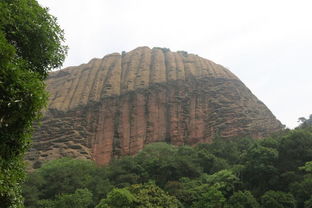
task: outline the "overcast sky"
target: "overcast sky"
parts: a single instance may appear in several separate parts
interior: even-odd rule
[[[64,67],[83,64],[95,57],[100,58],[109,53],[134,50],[137,46],[162,47],[169,48],[173,51],[184,50],[211,60],[228,68],[240,78],[256,96],[266,104],[277,118],[288,127],[292,128],[298,125],[297,121],[300,116],[308,117],[312,112],[312,0],[294,0],[290,1],[284,0],[185,0],[39,0],[40,5],[50,8],[50,13],[58,18],[58,22],[65,31],[66,43],[70,48]]]

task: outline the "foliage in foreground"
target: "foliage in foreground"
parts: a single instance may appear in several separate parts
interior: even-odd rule
[[[311,207],[312,195],[312,129],[301,128],[296,130],[286,131],[276,136],[259,140],[244,138],[230,140],[219,138],[211,144],[200,144],[194,147],[185,146],[177,147],[162,143],[156,143],[148,145],[134,157],[129,156],[113,161],[109,165],[102,167],[97,166],[91,161],[64,158],[46,163],[34,172],[28,175],[27,181],[24,185],[25,206],[29,208],[57,207],[62,208],[72,207],[65,204],[75,199],[81,193],[80,199],[74,207],[106,208],[125,207],[180,207],[199,208],[208,207],[217,208],[221,207],[250,208],[270,207],[295,208]]]
[[[64,59],[66,52],[66,47],[62,46],[63,36],[63,32],[58,26],[54,17],[48,14],[47,9],[41,7],[36,0],[1,0],[0,3],[0,204],[1,208],[12,207],[22,207],[22,200],[20,186],[24,177],[23,155],[28,146],[33,121],[39,117],[41,109],[45,106],[47,98],[43,81],[50,69],[60,66]]]

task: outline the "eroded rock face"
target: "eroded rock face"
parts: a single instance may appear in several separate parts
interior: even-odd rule
[[[35,132],[33,146],[26,158],[36,167],[39,161],[53,159],[65,156],[94,159],[98,164],[107,164],[112,158],[136,153],[148,143],[159,141],[164,141],[177,145],[211,142],[215,136],[219,135],[226,138],[249,135],[255,138],[259,138],[282,129],[282,125],[262,102],[258,100],[242,82],[227,69],[206,59],[184,52],[171,52],[167,49],[140,47],[128,53],[107,55],[102,59],[93,59],[88,64],[84,64],[77,67],[70,67],[50,74],[47,84],[47,88],[50,94],[49,106],[41,125]]]

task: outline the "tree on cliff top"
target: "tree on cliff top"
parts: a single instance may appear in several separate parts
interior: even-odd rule
[[[312,114],[308,117],[310,118],[300,117],[298,120],[298,122],[300,122],[299,128],[305,128],[312,127]]]
[[[61,66],[67,51],[67,47],[63,45],[64,37],[63,33],[56,21],[56,18],[50,15],[47,9],[40,6],[36,0],[2,0],[0,3],[0,185],[0,201],[1,207],[22,207],[22,198],[20,192],[20,184],[23,179],[23,155],[28,145],[33,121],[39,117],[41,109],[46,105],[47,97],[43,80],[47,77],[48,71],[53,68]]]

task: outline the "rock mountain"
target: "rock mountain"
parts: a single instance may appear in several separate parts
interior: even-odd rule
[[[99,164],[106,164],[114,158],[124,155],[133,155],[149,143],[163,141],[176,145],[193,145],[197,143],[209,143],[217,136],[228,138],[239,136],[250,136],[254,138],[259,138],[282,129],[282,125],[262,102],[256,98],[248,88],[232,73],[222,66],[211,61],[183,51],[173,52],[164,48],[156,48],[140,47],[127,53],[115,53],[108,55],[101,59],[92,59],[89,63],[74,67],[70,67],[51,73],[46,83],[50,96],[48,108],[42,121],[42,125],[37,128],[34,134],[32,148],[26,157],[36,169],[42,161],[49,160],[65,156],[93,159]]]

